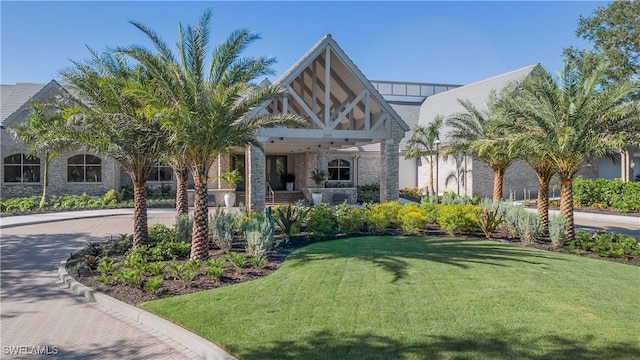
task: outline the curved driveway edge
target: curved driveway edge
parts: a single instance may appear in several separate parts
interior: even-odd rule
[[[60,262],[57,273],[59,278],[63,283],[67,287],[77,294],[125,316],[136,323],[146,326],[160,333],[177,342],[204,359],[219,360],[234,360],[236,358],[226,352],[220,347],[197,335],[169,321],[159,317],[144,310],[133,306],[99,292],[94,289],[84,285],[75,280],[66,270],[66,260]]]

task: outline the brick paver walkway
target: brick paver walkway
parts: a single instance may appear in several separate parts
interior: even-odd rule
[[[167,338],[112,312],[107,311],[64,288],[57,280],[55,272],[60,262],[85,245],[89,241],[101,241],[123,233],[131,233],[133,226],[132,215],[73,220],[6,228],[1,230],[0,287],[1,314],[0,335],[1,351],[0,358],[47,358],[46,353],[57,353],[56,358],[91,359],[182,359],[192,357],[193,353]],[[173,212],[161,213],[150,213],[149,224],[161,222],[169,225],[173,220]],[[44,355],[30,355],[39,351]]]

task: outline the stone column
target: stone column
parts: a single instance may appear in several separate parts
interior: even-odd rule
[[[247,183],[246,194],[247,206],[250,211],[255,211],[262,212],[265,207],[266,179],[266,156],[262,149],[253,145],[248,145],[246,152],[246,160],[247,158],[246,171]]]
[[[399,141],[394,139],[386,139],[381,144],[381,162],[380,185],[380,201],[383,202],[399,199]]]
[[[627,150],[623,150],[620,152],[621,158],[621,178],[623,182],[628,182],[632,180],[631,178],[630,163],[630,158],[629,153]]]

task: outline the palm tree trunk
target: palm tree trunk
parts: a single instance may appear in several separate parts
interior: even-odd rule
[[[566,178],[562,176],[560,180],[561,184],[561,188],[560,211],[567,223],[567,227],[566,234],[567,241],[571,241],[575,239],[575,230],[573,201],[572,184],[572,177]]]
[[[44,208],[47,202],[49,197],[48,193],[49,177],[49,165],[50,163],[47,155],[44,160],[44,164],[43,185],[43,191],[40,203],[39,202],[39,207],[40,209]]]
[[[429,180],[429,184],[430,194],[426,194],[429,195],[433,195],[435,194],[434,183],[433,164],[433,155],[430,155],[430,161],[429,163],[430,167]]]
[[[209,231],[208,226],[207,175],[197,166],[192,167],[192,173],[195,187],[194,206],[194,216],[190,258],[193,261],[198,261],[208,259]]]
[[[148,243],[148,238],[147,205],[146,198],[147,194],[146,187],[146,177],[142,180],[133,179],[134,195],[134,222],[133,245],[135,248]]]
[[[540,176],[542,175],[538,174],[538,182],[539,184],[537,202],[537,209],[540,221],[541,228],[544,233],[548,233],[549,219],[549,191],[550,177]]]
[[[494,169],[494,179],[493,200],[496,201],[501,201],[503,197],[503,187],[504,175],[505,169],[501,168],[497,169]]]
[[[188,168],[184,167],[173,167],[174,172],[176,179],[176,216],[178,217],[184,214],[188,214],[188,193],[187,189],[188,175]]]

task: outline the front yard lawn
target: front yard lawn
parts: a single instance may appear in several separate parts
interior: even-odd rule
[[[279,270],[265,278],[222,288],[148,302],[141,306],[186,328],[216,343],[241,359],[612,359],[639,359],[640,353],[640,268],[632,266],[481,240],[473,241],[450,238],[432,238],[388,236],[354,238],[317,243],[297,250],[290,255]]]

